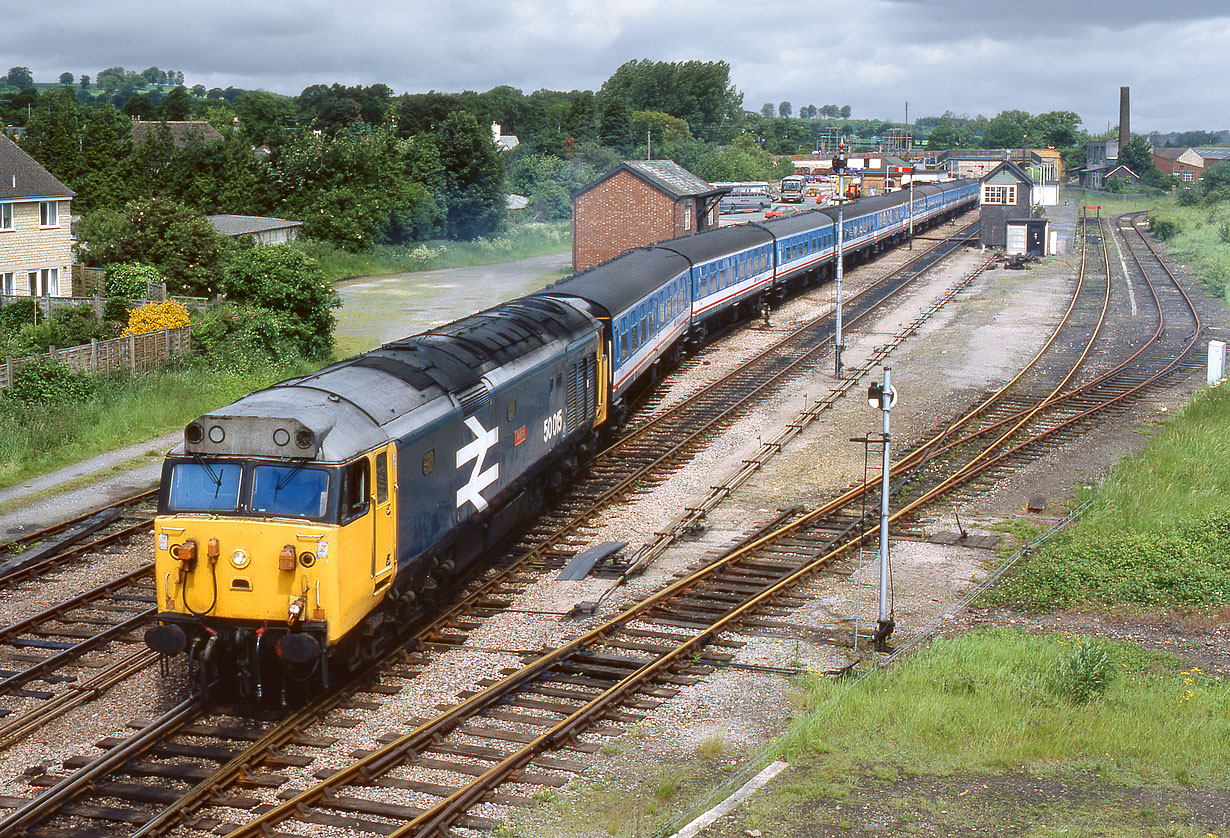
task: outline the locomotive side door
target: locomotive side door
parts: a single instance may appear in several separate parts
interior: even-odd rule
[[[396,450],[392,444],[375,453],[373,459],[372,501],[373,521],[371,575],[376,593],[386,588],[393,578],[396,532],[395,508],[396,484],[394,479]]]

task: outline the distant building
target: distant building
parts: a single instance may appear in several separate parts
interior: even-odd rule
[[[182,149],[193,143],[210,144],[223,140],[223,135],[207,121],[143,121],[137,117],[133,117],[132,134],[134,146],[139,145],[157,134],[164,125],[169,132],[175,147]]]
[[[23,296],[71,296],[72,243],[70,225],[71,199],[76,195],[6,136],[0,135],[0,294]]]
[[[1155,148],[1152,152],[1152,160],[1161,173],[1175,176],[1185,183],[1192,183],[1202,179],[1204,168],[1204,159],[1192,148]]]
[[[715,187],[671,161],[626,161],[573,194],[573,268],[579,270],[601,263],[631,249],[718,227],[718,200],[726,190]]]
[[[248,235],[259,245],[277,244],[296,240],[303,225],[302,222],[278,218],[235,215],[211,215],[206,218],[221,235],[230,238],[241,238]]]
[[[1107,174],[1118,167],[1118,160],[1120,145],[1118,140],[1106,140],[1086,143],[1086,151],[1085,166],[1081,176],[1081,185],[1087,188],[1101,189]]]
[[[515,148],[519,145],[519,139],[514,135],[506,135],[502,133],[502,127],[500,124],[493,122],[492,127],[493,140],[500,151],[509,151]]]

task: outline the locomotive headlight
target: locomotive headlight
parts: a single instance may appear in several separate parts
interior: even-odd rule
[[[234,550],[231,556],[231,562],[236,568],[241,569],[247,566],[250,561],[250,556],[241,548]]]

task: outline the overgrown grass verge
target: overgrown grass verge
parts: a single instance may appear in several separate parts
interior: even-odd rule
[[[23,404],[11,399],[0,399],[0,488],[110,450],[151,438],[179,428],[201,414],[276,381],[314,369],[319,365],[308,362],[278,368],[268,367],[253,371],[221,370],[196,362],[183,361],[163,370],[139,374],[110,376],[85,401],[63,401],[52,404]]]
[[[567,251],[571,246],[571,229],[568,222],[533,222],[517,225],[496,237],[469,242],[435,241],[409,246],[378,246],[368,251],[351,253],[314,240],[298,242],[294,245],[317,260],[329,282],[354,277],[494,264]]]
[[[1225,511],[1230,505],[1230,439],[1225,430],[1230,421],[1230,385],[1199,392],[1179,414],[1155,431],[1147,449],[1122,461],[1100,489],[1092,506],[1078,523],[980,599],[982,605],[1007,604],[1035,610],[1049,610],[1086,602],[1108,605],[1128,603],[1149,607],[1200,606],[1220,607],[1230,603],[1230,520]]]
[[[808,679],[803,689],[811,716],[794,727],[783,742],[794,758],[813,753],[828,773],[854,772],[868,766],[888,766],[914,776],[944,776],[959,772],[1027,770],[1032,773],[1094,774],[1112,782],[1229,788],[1230,779],[1230,684],[1181,667],[1176,658],[1128,645],[1086,641],[1066,635],[1037,636],[1005,629],[989,629],[935,642],[884,673],[867,676],[852,684],[820,677]],[[1090,650],[1106,654],[1110,666],[1099,667]],[[1088,693],[1089,675],[1101,685]]]
[[[1225,299],[1230,282],[1230,203],[1217,203],[1210,205],[1179,206],[1170,201],[1151,214],[1151,223],[1166,234],[1166,243],[1172,256],[1197,275],[1208,292],[1216,298]]]

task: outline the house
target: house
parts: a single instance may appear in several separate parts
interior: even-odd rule
[[[0,135],[0,294],[23,296],[70,296],[71,289],[72,246],[70,224],[70,203],[75,194],[5,135]]]
[[[1211,147],[1194,147],[1193,151],[1198,154],[1203,162],[1203,166],[1206,171],[1213,166],[1220,165],[1230,159],[1230,147],[1216,146]]]
[[[573,268],[579,270],[604,262],[628,250],[718,227],[718,202],[725,189],[715,187],[671,161],[626,161],[576,192],[572,195]]]
[[[132,133],[133,145],[137,146],[156,135],[164,126],[169,132],[171,140],[176,148],[183,149],[192,144],[211,144],[224,139],[220,132],[208,121],[144,121],[137,117],[133,117]]]
[[[498,123],[493,122],[491,125],[494,143],[500,151],[510,151],[519,145],[519,139],[514,135],[507,135],[502,133],[502,126]]]
[[[1160,172],[1176,176],[1185,183],[1192,183],[1202,179],[1204,168],[1204,160],[1194,148],[1163,147],[1153,149],[1151,155],[1154,163]]]
[[[235,215],[212,215],[205,217],[222,236],[237,239],[249,235],[257,245],[277,244],[296,240],[303,225],[302,222],[278,218]]]
[[[1004,161],[989,172],[981,181],[981,242],[984,246],[999,249],[1008,249],[1008,222],[1031,219],[1032,213],[1032,193],[1033,181],[1021,167],[1010,161]]]

